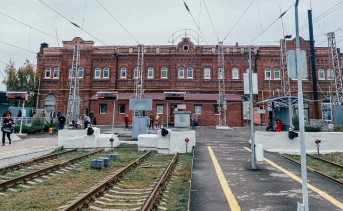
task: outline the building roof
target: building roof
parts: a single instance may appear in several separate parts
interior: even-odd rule
[[[186,93],[185,101],[217,101],[218,99],[218,94],[200,94]],[[143,99],[161,100],[165,100],[165,96],[164,93],[144,93],[144,95]],[[241,102],[242,100],[241,96],[237,94],[225,94],[225,97],[228,102]],[[135,99],[133,93],[119,93],[118,96],[118,100],[124,100]],[[95,93],[89,100],[97,100],[97,97]]]

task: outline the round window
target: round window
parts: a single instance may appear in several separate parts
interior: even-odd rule
[[[184,51],[188,51],[189,50],[189,46],[188,45],[184,45],[183,48]]]

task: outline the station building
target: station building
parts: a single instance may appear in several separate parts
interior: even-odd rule
[[[138,46],[94,46],[94,41],[86,41],[76,36],[72,41],[64,41],[62,47],[51,47],[46,43],[42,43],[38,57],[38,67],[41,79],[40,83],[39,108],[44,109],[47,114],[51,112],[61,110],[65,115],[67,111],[70,77],[74,77],[71,71],[74,45],[80,45],[80,62],[79,73],[80,83],[79,106],[79,115],[93,111],[98,125],[112,124],[113,102],[103,101],[98,100],[95,94],[99,91],[118,91],[119,95],[115,108],[115,125],[123,125],[125,113],[132,117],[132,111],[129,111],[129,99],[134,99],[134,86],[137,63]],[[154,45],[144,46],[144,68],[143,73],[144,99],[153,99],[153,115],[159,114],[164,125],[167,121],[167,115],[169,124],[173,124],[173,110],[184,110],[198,113],[198,118],[199,125],[218,125],[218,109],[217,105],[218,93],[218,55],[216,45],[202,45],[194,44],[189,38],[183,37],[177,45]],[[245,119],[249,119],[249,95],[244,95],[244,83],[243,74],[248,71],[248,46],[237,45],[224,45],[224,52],[225,68],[224,76],[226,80],[227,126],[242,126]],[[281,88],[280,45],[272,45],[270,46],[252,46],[252,68],[258,79],[258,94],[254,95],[254,110],[261,109],[268,110],[263,106],[257,106],[256,102],[283,95]],[[315,109],[312,74],[310,59],[310,42],[300,38],[300,48],[306,51],[308,79],[303,80],[303,96],[311,101],[308,105],[305,116],[310,119],[315,117],[330,120],[331,116],[327,112],[329,99],[325,97],[329,90],[332,72],[329,59],[329,49],[325,47],[315,47],[316,67],[315,72],[318,83],[318,113],[315,115]],[[163,92],[186,92],[185,101],[165,101]],[[291,96],[297,96],[297,80],[290,80]],[[267,113],[256,116],[256,123],[266,122],[268,117]],[[287,49],[295,49],[295,39],[287,41]],[[150,111],[146,111],[146,115],[150,115]]]

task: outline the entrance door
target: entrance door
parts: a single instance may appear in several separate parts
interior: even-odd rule
[[[170,125],[174,125],[174,110],[177,109],[177,105],[176,104],[172,104],[170,105],[169,114],[169,123]]]

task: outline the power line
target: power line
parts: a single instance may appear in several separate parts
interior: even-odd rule
[[[106,12],[115,20],[128,35],[136,42],[137,42],[138,46],[140,43],[130,34],[132,33],[129,33],[127,29],[112,15],[100,2],[99,0],[97,0],[97,1]]]
[[[73,25],[81,30],[87,34],[92,37],[96,40],[100,42],[106,46],[107,46],[106,44],[91,34],[90,33],[83,29],[75,23],[70,20],[63,15],[47,4],[41,0],[38,0],[42,3],[56,13],[62,17]]]
[[[240,21],[250,7],[254,1],[255,0],[252,0],[241,16],[239,18],[231,29],[228,33],[224,38],[223,41],[226,39],[236,26]]]
[[[0,41],[0,43],[2,43],[12,47],[26,51],[32,53],[36,55],[36,53],[27,49],[22,48],[14,45],[12,44],[6,43],[8,42]]]
[[[213,29],[216,35],[218,41],[219,43],[219,38],[214,26],[212,19],[208,10],[207,6],[205,2],[205,0],[203,0],[203,3],[204,5],[209,18]]]
[[[0,15],[1,14],[15,21],[28,27],[31,29],[32,29],[46,35],[51,37],[59,39],[55,36],[53,35],[52,35],[38,29],[27,24],[12,17],[0,11]]]
[[[249,45],[250,45],[256,40],[264,33],[274,24],[280,19],[293,7],[295,3],[294,3],[284,12],[273,22],[262,32],[254,39],[251,41]]]
[[[208,45],[206,40],[201,31],[199,26],[197,24],[194,18],[191,13],[189,8],[184,0],[183,0],[185,7],[189,13],[194,23],[197,27],[202,37],[206,44],[207,45]]]

